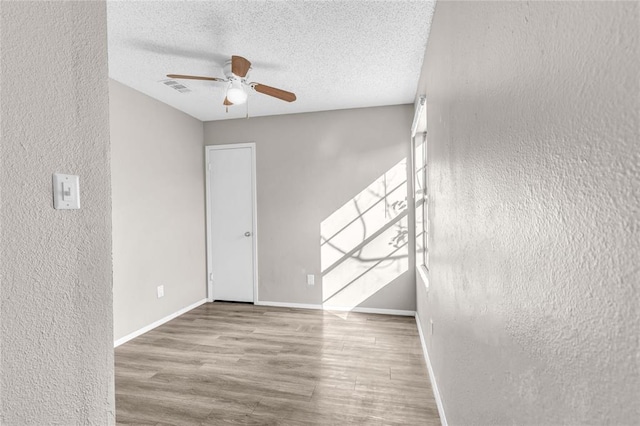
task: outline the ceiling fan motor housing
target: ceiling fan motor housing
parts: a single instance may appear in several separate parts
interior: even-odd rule
[[[236,75],[232,72],[232,61],[228,61],[224,64],[223,68],[223,72],[226,77],[231,81],[236,80],[240,81],[244,84],[245,84],[251,70],[251,68],[250,67],[245,77],[240,77]]]

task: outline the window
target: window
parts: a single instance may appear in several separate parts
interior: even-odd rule
[[[414,137],[415,156],[414,179],[415,218],[416,222],[416,262],[418,266],[423,266],[428,270],[429,261],[428,240],[428,220],[429,216],[428,211],[427,160],[427,154],[426,133],[422,133]]]
[[[412,129],[412,156],[414,179],[415,223],[416,237],[415,245],[416,247],[416,265],[426,284],[429,267],[429,206],[427,140],[426,125],[427,121],[426,108],[426,98],[422,96],[418,98]]]

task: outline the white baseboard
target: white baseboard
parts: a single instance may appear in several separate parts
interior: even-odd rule
[[[415,316],[415,311],[404,310],[388,309],[378,308],[356,307],[352,308],[348,307],[326,306],[323,306],[322,309],[329,311],[347,311],[361,313],[386,314],[384,315],[412,316],[411,317]]]
[[[420,338],[424,357],[426,362],[431,383],[441,422],[443,426],[448,426],[441,397],[438,388],[430,359],[428,353],[426,342],[421,325],[420,319],[418,314],[416,311],[415,317]]]
[[[314,309],[318,310],[322,309],[322,305],[309,304],[287,303],[279,302],[261,301],[257,301],[253,304],[263,306],[284,307],[289,308],[310,309]]]
[[[206,298],[184,308],[146,326],[115,341],[114,344],[114,348],[119,346],[149,331],[179,316],[207,302]]]
[[[377,308],[355,307],[354,308],[348,307],[326,306],[315,304],[309,304],[287,303],[281,302],[259,301],[254,303],[257,305],[305,309],[310,309],[332,311],[341,311],[363,313],[368,313],[392,315],[407,316],[414,316],[416,311],[385,309]]]

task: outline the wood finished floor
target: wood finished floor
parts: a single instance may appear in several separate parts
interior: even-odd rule
[[[278,308],[216,302],[203,305],[115,349],[116,420],[118,424],[172,425],[440,425],[439,418],[420,344],[414,318],[384,315]]]

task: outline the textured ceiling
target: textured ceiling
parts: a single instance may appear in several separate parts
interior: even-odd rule
[[[248,111],[244,105],[230,107],[227,114],[222,104],[226,86],[222,83],[181,80],[192,92],[181,93],[163,84],[168,73],[224,77],[221,66],[233,55],[244,56],[254,64],[248,79],[297,93],[297,101],[289,103],[254,92],[250,94],[248,106],[250,116],[260,116],[409,103],[413,103],[435,1],[177,1],[123,2],[109,1],[108,7],[109,77],[204,121],[244,117]]]

